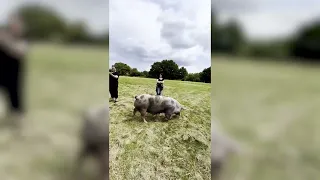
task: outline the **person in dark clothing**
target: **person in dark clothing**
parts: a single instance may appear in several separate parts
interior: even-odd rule
[[[162,95],[162,91],[164,87],[163,82],[164,84],[164,78],[163,80],[162,74],[160,74],[158,80],[157,78],[156,89],[156,94],[158,95]]]
[[[8,97],[10,108],[10,112],[7,117],[14,120],[15,126],[20,127],[25,115],[25,111],[23,101],[23,84],[24,70],[25,62],[24,62],[27,51],[27,44],[23,37],[23,25],[22,21],[19,16],[14,15],[10,17],[7,28],[0,30],[0,88],[4,90]]]
[[[109,73],[109,90],[111,97],[114,102],[117,102],[118,96],[118,84],[119,74],[116,70],[115,66],[112,66],[112,72]]]

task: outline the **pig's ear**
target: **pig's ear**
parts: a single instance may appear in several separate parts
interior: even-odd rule
[[[138,98],[137,94],[135,97],[136,101]]]

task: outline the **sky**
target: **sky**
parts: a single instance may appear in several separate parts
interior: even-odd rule
[[[245,34],[250,40],[265,40],[286,37],[294,35],[301,26],[311,20],[311,19],[320,18],[320,0],[248,0],[212,0],[213,6],[218,12],[220,22],[224,22],[231,18],[235,19],[240,23]]]
[[[26,3],[33,3],[49,5],[69,20],[85,20],[88,24],[91,31],[95,33],[102,33],[109,29],[110,33],[110,65],[119,61],[126,63],[141,70],[149,70],[152,63],[163,59],[172,59],[176,61],[178,65],[186,67],[189,72],[198,72],[205,68],[210,66],[209,54],[210,40],[209,23],[210,25],[210,13],[211,1],[218,12],[218,21],[225,22],[231,18],[237,20],[240,24],[245,34],[248,38],[253,40],[258,39],[263,40],[274,39],[289,36],[295,33],[302,24],[314,18],[320,18],[320,0],[314,0],[210,0],[184,0],[110,0],[87,0],[64,0],[63,2],[54,0],[0,0],[0,23],[4,22],[9,12],[19,5]]]
[[[6,17],[17,7],[23,4],[32,4],[30,3],[42,4],[51,7],[65,18],[68,20],[84,20],[88,25],[89,30],[93,33],[99,33],[97,34],[104,33],[108,30],[109,24],[109,12],[108,14],[109,6],[109,0],[65,0],[61,1],[57,0],[0,0],[0,23],[6,22]]]
[[[137,0],[133,1],[123,0],[111,0],[109,6],[110,6],[109,53],[110,60],[109,62],[110,66],[117,62],[122,62],[141,71],[146,70],[150,70],[151,66],[154,62],[166,59],[172,59],[180,66],[185,67],[190,73],[200,72],[204,69],[211,66],[210,53],[211,1],[207,0]]]

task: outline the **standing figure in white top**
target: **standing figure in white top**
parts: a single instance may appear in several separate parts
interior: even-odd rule
[[[158,95],[162,95],[162,92],[164,87],[163,82],[164,84],[164,77],[163,79],[162,74],[160,74],[158,80],[157,78],[156,91],[157,96]]]

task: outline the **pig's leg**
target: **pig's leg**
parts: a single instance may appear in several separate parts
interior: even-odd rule
[[[165,117],[167,121],[171,119],[173,112],[174,111],[170,109],[165,112]]]
[[[145,123],[147,123],[146,118],[147,111],[146,113],[146,111],[148,110],[144,109],[140,111],[141,115],[142,118]]]
[[[135,108],[134,108],[133,112],[133,116],[135,116],[135,115],[138,110]]]

